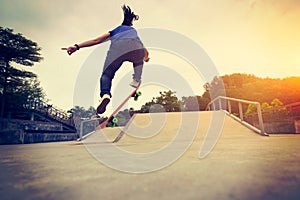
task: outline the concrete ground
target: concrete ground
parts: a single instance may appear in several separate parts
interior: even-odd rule
[[[170,142],[177,143],[167,152],[159,155],[157,162],[161,162],[167,160],[175,154],[179,153],[178,149],[187,141],[181,137],[172,141],[181,132],[188,134],[192,132],[193,126],[180,123],[181,114],[177,113],[165,115],[163,119],[161,115],[150,117],[146,115],[138,115],[131,123],[144,128],[139,133],[134,125],[127,128],[128,134],[124,135],[118,143],[114,144],[109,143],[120,133],[120,128],[110,128],[98,131],[82,142],[73,141],[69,142],[20,145],[0,145],[0,199],[7,199],[155,199],[300,199],[300,135],[272,135],[268,137],[261,136],[244,127],[230,117],[226,116],[220,137],[212,151],[205,158],[199,159],[199,151],[204,141],[214,139],[205,137],[206,133],[211,124],[212,112],[200,112],[196,135],[188,149],[176,160],[155,171],[151,162],[145,167],[142,157],[146,156],[151,153],[165,149]],[[136,159],[136,163],[127,163],[131,155],[142,155]],[[161,121],[161,128],[156,130],[150,125]],[[120,156],[113,148],[126,152],[128,156]],[[137,136],[146,133],[148,138],[140,139],[128,135]],[[117,167],[137,173],[122,172],[117,169],[112,169]],[[154,131],[155,135],[145,131],[150,129]],[[139,173],[146,169],[153,172]],[[194,113],[188,117],[195,118]],[[117,162],[109,163],[112,159]],[[102,154],[96,155],[100,150]],[[104,140],[102,136],[107,136]]]

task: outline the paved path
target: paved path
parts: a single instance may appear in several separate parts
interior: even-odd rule
[[[111,161],[119,157],[115,153],[107,154],[104,153],[113,147],[137,154],[153,152],[157,152],[165,148],[181,127],[183,132],[187,134],[192,131],[190,125],[180,124],[180,114],[168,114],[163,122],[163,127],[157,131],[155,135],[145,139],[139,139],[126,135],[116,144],[112,144],[103,140],[99,140],[101,135],[106,135],[108,141],[113,140],[120,132],[119,128],[107,129],[95,133],[83,143],[79,142],[46,143],[42,144],[16,145],[6,145],[0,146],[0,199],[136,199],[140,200],[147,199],[259,199],[300,199],[300,135],[272,135],[268,137],[260,136],[244,127],[234,120],[227,116],[219,139],[213,150],[203,159],[199,159],[199,150],[205,139],[205,135],[212,119],[212,113],[208,112],[199,113],[200,118],[196,136],[187,151],[174,163],[154,172],[138,174],[121,172],[110,168],[100,162],[96,159],[97,155],[89,153],[102,148],[105,158]],[[149,127],[150,122],[162,120],[159,115],[151,119],[146,115],[136,117],[133,122],[138,126]],[[163,160],[167,159],[172,155],[170,151],[179,152],[175,148],[159,157]],[[129,167],[126,156],[117,167]],[[133,126],[128,129],[131,135],[139,136]],[[143,166],[139,168],[135,168],[138,164],[132,164],[130,170],[144,170]],[[184,138],[174,142],[179,145],[185,143]],[[151,162],[148,169],[152,169]],[[145,131],[146,135],[151,133]]]

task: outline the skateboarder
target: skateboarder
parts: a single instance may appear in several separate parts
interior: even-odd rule
[[[133,28],[132,25],[133,20],[138,20],[139,16],[132,12],[129,6],[123,5],[122,7],[124,14],[124,18],[122,24],[114,29],[94,39],[90,40],[71,46],[67,48],[62,48],[62,50],[66,50],[69,55],[70,55],[77,51],[81,48],[97,45],[109,40],[111,41],[111,45],[107,54],[102,73],[100,80],[100,98],[100,104],[97,109],[97,113],[101,114],[105,112],[107,104],[110,102],[112,81],[116,72],[121,66],[123,62],[128,61],[133,63],[134,74],[133,75],[133,81],[129,84],[136,89],[140,84],[144,61],[147,62],[149,61],[149,54],[147,50],[144,46],[137,33],[136,29]]]

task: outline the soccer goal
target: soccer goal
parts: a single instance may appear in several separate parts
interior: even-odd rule
[[[99,119],[97,118],[95,119],[91,119],[82,121],[80,125],[80,131],[78,141],[80,141],[86,138],[95,132],[96,127],[99,125]]]

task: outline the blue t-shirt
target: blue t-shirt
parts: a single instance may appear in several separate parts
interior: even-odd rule
[[[121,39],[135,39],[140,42],[142,43],[138,35],[136,30],[133,27],[124,25],[120,25],[114,29],[110,31],[109,31],[111,39],[110,37],[110,39],[112,43]]]

